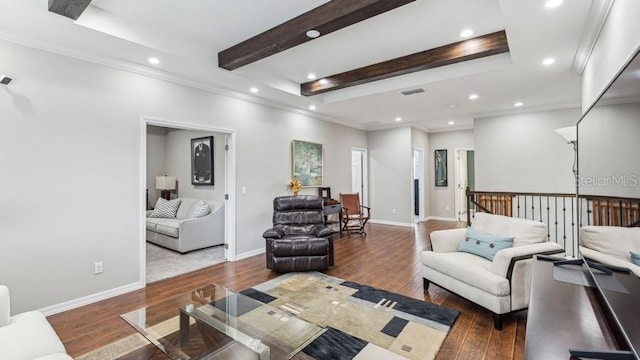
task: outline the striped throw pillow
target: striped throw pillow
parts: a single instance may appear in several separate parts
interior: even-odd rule
[[[203,217],[211,213],[211,211],[209,206],[205,201],[201,200],[193,204],[191,211],[191,218],[198,218]]]
[[[158,198],[153,212],[148,216],[154,218],[175,218],[179,207],[181,203],[182,199],[167,200],[163,198]]]

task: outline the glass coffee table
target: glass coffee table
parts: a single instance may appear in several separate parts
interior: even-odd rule
[[[213,284],[166,300],[159,304],[143,308],[121,315],[123,319],[171,359],[290,359],[325,330],[321,327],[301,319],[281,310],[242,294],[234,292],[219,285]]]

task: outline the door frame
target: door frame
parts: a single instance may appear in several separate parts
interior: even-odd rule
[[[364,148],[355,147],[351,147],[349,159],[350,159],[350,169],[351,167],[351,161],[354,150],[362,153],[362,193],[361,195],[362,205],[369,206],[369,192],[368,179],[369,175],[368,164],[368,149]],[[353,182],[353,177],[350,180],[351,185],[350,188],[352,188]]]
[[[235,197],[236,191],[236,130],[198,124],[172,121],[145,116],[141,116],[141,141],[139,177],[140,203],[141,209],[146,209],[147,167],[147,126],[157,126],[183,130],[205,131],[223,133],[226,135],[225,144],[229,146],[225,156],[226,161],[225,168],[226,172],[225,177],[225,193],[228,198],[224,200],[225,208],[225,257],[227,261],[236,261],[236,201]],[[140,212],[139,227],[140,263],[140,282],[146,286],[146,216],[144,212]]]
[[[458,188],[460,181],[460,173],[459,169],[460,165],[460,160],[459,155],[462,151],[466,152],[471,151],[475,151],[475,148],[455,148],[454,151],[454,161],[455,183],[455,191],[454,189],[455,197],[455,208],[454,206],[455,216],[456,220],[460,221],[460,192]]]

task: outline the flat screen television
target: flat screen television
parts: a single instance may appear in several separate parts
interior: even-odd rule
[[[578,192],[580,196],[590,195],[632,199],[640,199],[640,50],[630,60],[591,109],[578,121]],[[600,295],[603,310],[609,313],[631,355],[614,358],[618,359],[639,359],[640,347],[640,279],[632,273],[614,272],[606,275],[592,267],[586,267],[585,271]],[[589,222],[584,218],[589,216],[588,209],[580,209],[580,223],[585,225]]]

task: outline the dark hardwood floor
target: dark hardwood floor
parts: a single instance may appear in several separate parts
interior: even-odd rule
[[[494,330],[491,315],[488,311],[464,299],[432,285],[427,293],[423,293],[419,254],[430,246],[428,235],[431,231],[464,226],[460,223],[429,220],[411,228],[372,224],[367,225],[367,237],[355,235],[335,239],[335,266],[325,273],[344,279],[377,287],[459,310],[460,314],[439,352],[437,359],[523,359],[526,321],[526,311],[506,316],[503,331]],[[62,340],[69,354],[75,357],[135,333],[133,329],[121,319],[118,315],[146,306],[153,305],[198,287],[214,282],[236,291],[242,290],[279,276],[265,268],[264,254],[232,263],[223,263],[173,278],[152,283],[143,289],[52,316],[48,319]],[[162,358],[157,355],[145,354],[135,358],[140,359]]]

